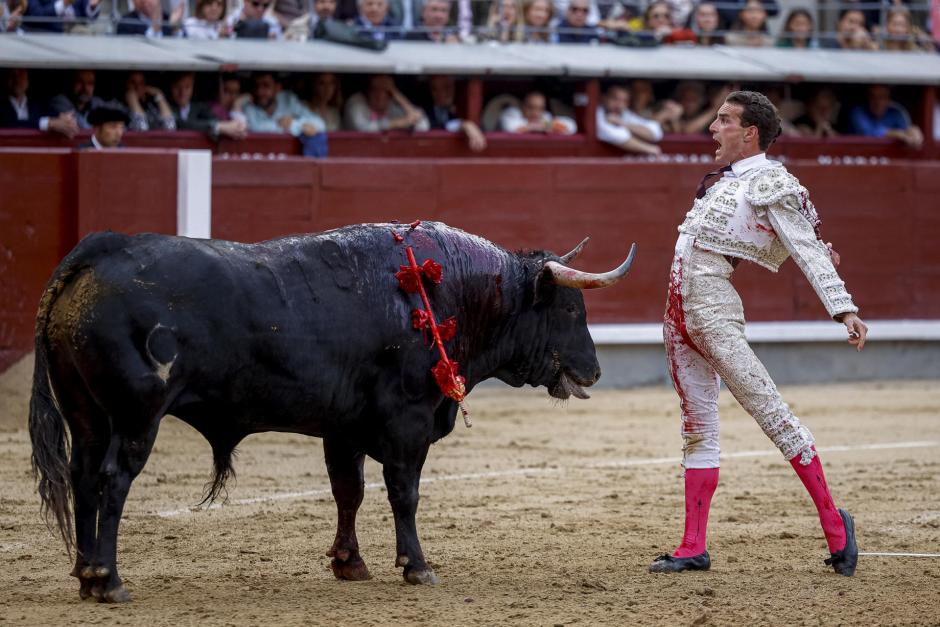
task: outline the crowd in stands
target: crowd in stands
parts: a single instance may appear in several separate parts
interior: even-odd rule
[[[108,123],[109,135],[119,145],[123,131],[199,131],[211,138],[241,139],[250,133],[287,133],[299,138],[305,155],[317,157],[327,155],[327,134],[341,130],[375,133],[397,130],[418,133],[437,129],[461,135],[472,151],[485,151],[489,132],[550,135],[578,134],[573,94],[560,88],[561,83],[537,85],[513,83],[502,93],[495,91],[504,83],[492,82],[478,124],[460,115],[455,77],[435,76],[412,80],[404,91],[390,75],[340,77],[332,73],[283,75],[264,70],[250,75],[175,73],[149,75],[139,71],[98,73],[88,70],[44,74],[45,94],[35,95],[28,70],[20,68],[4,71],[5,94],[0,98],[0,127],[34,129],[73,138],[83,129],[94,129],[92,145],[107,146],[97,126]],[[637,79],[606,84],[595,114],[597,138],[630,153],[660,154],[659,142],[668,134],[705,135],[727,93],[740,86],[688,80],[678,82]],[[790,87],[779,85],[757,85],[781,111],[784,135],[827,139],[841,134],[891,138],[915,149],[923,144],[923,135],[888,86],[845,87],[840,93],[825,85]]]
[[[768,21],[781,13],[777,0],[0,0],[0,32],[54,31],[103,32],[151,37],[296,39],[323,38],[372,47],[397,39],[442,43],[465,42],[511,42],[585,44],[604,42],[633,46],[726,44],[734,46],[909,51],[933,51],[940,43],[940,17],[929,1],[905,3],[901,0],[843,0],[839,2],[793,8],[771,29]],[[828,7],[838,6],[838,14]]]

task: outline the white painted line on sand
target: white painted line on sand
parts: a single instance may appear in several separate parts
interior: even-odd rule
[[[192,513],[223,508],[331,495],[329,487],[306,491],[279,493],[229,501],[224,504],[214,504],[208,507],[194,507],[152,512],[148,515],[170,518]],[[506,477],[543,475],[563,472],[568,469],[561,467],[530,467],[486,472],[422,477],[421,484],[441,482]],[[821,452],[840,452],[866,450],[914,448],[940,446],[940,441],[935,440],[831,446],[817,448]],[[680,457],[662,457],[631,459],[590,464],[580,468],[617,468],[646,465],[675,464],[682,462]],[[779,455],[779,451],[773,450],[744,451],[722,454],[722,459]],[[365,490],[384,489],[384,482],[365,483]]]
[[[891,557],[905,557],[928,558],[940,558],[940,553],[906,553],[884,552],[859,552],[859,556]]]

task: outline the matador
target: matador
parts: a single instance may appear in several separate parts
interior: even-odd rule
[[[768,372],[746,341],[743,304],[730,279],[740,260],[751,261],[775,273],[788,256],[793,258],[834,320],[845,324],[849,343],[861,351],[868,331],[836,270],[838,256],[819,237],[819,218],[806,190],[782,164],[768,159],[764,153],[780,133],[780,117],[771,102],[759,92],[737,91],[727,97],[709,129],[718,144],[715,161],[726,166],[703,179],[693,205],[680,227],[672,264],[664,324],[664,337],[669,371],[680,400],[685,490],[685,527],[681,544],[673,553],[660,556],[648,567],[652,573],[710,569],[711,561],[705,544],[710,501],[717,487],[719,471],[719,388],[721,380],[791,464],[815,503],[831,556],[826,561],[837,573],[851,577],[856,568],[858,553],[852,516],[834,505],[812,435],[781,397]]]

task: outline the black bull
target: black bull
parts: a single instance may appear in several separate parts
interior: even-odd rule
[[[54,272],[40,303],[36,332],[36,361],[29,420],[33,457],[45,514],[52,516],[69,550],[74,545],[81,596],[112,602],[130,599],[116,568],[117,528],[131,483],[146,464],[163,415],[172,414],[197,429],[212,445],[215,474],[204,503],[218,496],[232,471],[232,450],[247,435],[271,430],[323,437],[326,464],[338,510],[337,534],[330,553],[337,578],[362,579],[370,577],[358,549],[354,520],[363,497],[363,461],[366,454],[381,463],[395,524],[397,564],[411,584],[437,582],[421,551],[415,523],[420,473],[430,445],[453,430],[458,404],[441,393],[430,372],[438,357],[411,323],[411,311],[420,305],[419,296],[401,291],[394,274],[405,261],[404,246],[412,245],[419,264],[429,257],[444,266],[442,283],[425,282],[436,317],[456,316],[458,333],[446,344],[450,358],[458,361],[468,389],[493,376],[511,385],[546,386],[553,397],[579,396],[601,376],[579,287],[604,287],[625,275],[634,254],[616,270],[603,274],[583,273],[566,267],[581,246],[562,258],[545,252],[511,253],[485,240],[439,223],[425,223],[414,229],[394,224],[354,226],[314,235],[285,238],[252,245],[154,235],[93,234],[83,239]]]

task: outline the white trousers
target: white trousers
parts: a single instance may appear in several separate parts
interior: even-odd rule
[[[814,456],[812,435],[783,401],[770,376],[745,339],[743,304],[729,280],[734,268],[723,255],[694,247],[694,236],[684,234],[679,236],[671,271],[664,325],[664,340],[669,371],[680,400],[684,466],[688,468],[714,468],[719,466],[719,423],[718,400],[720,381],[724,382],[734,397],[753,418],[788,460],[800,455],[802,464],[809,464]]]

